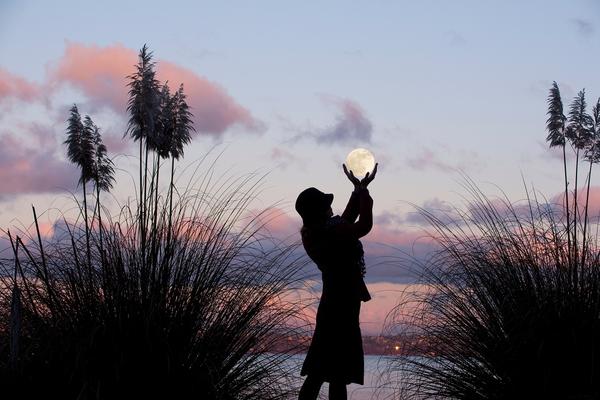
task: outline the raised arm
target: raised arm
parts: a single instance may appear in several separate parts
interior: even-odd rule
[[[370,195],[367,187],[374,178],[377,172],[378,165],[377,164],[371,174],[368,173],[361,181],[353,175],[352,171],[348,171],[345,165],[343,165],[344,172],[348,178],[354,185],[354,190],[342,216],[343,219],[350,223],[343,225],[339,228],[343,230],[342,234],[347,234],[357,238],[363,237],[371,230],[373,223],[372,206],[373,208],[373,200]],[[355,220],[359,217],[358,221]]]
[[[364,188],[359,190],[357,197],[358,197],[359,211],[359,216],[358,221],[349,225],[349,232],[353,237],[360,238],[368,234],[372,228],[373,224],[373,215],[372,211],[373,205],[373,200],[370,195],[368,189]]]
[[[351,195],[344,211],[341,216],[345,220],[350,223],[354,223],[359,215],[360,211],[359,206],[359,195],[357,190],[354,190]]]

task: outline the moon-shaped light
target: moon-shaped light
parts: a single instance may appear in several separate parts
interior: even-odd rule
[[[362,148],[358,148],[351,151],[348,155],[346,159],[346,167],[353,172],[354,176],[361,178],[365,176],[367,172],[372,172],[374,168],[375,164],[375,159],[373,155],[369,150]]]

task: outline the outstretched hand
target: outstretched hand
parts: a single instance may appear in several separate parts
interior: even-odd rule
[[[367,172],[367,173],[364,178],[360,181],[362,189],[363,188],[367,188],[367,187],[375,178],[377,171],[378,167],[378,163],[376,163],[372,173]]]
[[[361,180],[354,176],[353,172],[350,169],[349,171],[344,163],[343,166],[343,170],[345,174],[348,178],[353,184],[356,190],[362,189],[366,189],[368,186],[374,179],[377,173],[378,163],[376,163],[372,173],[367,172],[364,178]]]
[[[358,189],[361,181],[357,178],[356,178],[351,170],[348,170],[345,164],[343,164],[343,170],[345,174],[348,178],[353,184],[356,190],[357,189]]]

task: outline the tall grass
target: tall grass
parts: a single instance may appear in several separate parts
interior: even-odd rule
[[[89,264],[85,226],[65,222],[63,231],[55,233],[53,240],[45,241],[38,236],[27,239],[11,235],[15,252],[14,261],[2,263],[0,273],[2,321],[9,321],[12,286],[20,289],[22,317],[18,358],[13,366],[9,362],[9,328],[5,323],[0,330],[0,389],[20,394],[21,398],[46,397],[68,399],[147,398],[172,398],[233,399],[283,399],[294,395],[285,362],[289,354],[269,352],[281,338],[294,333],[287,323],[299,310],[282,298],[297,280],[304,259],[295,257],[294,246],[282,245],[268,236],[259,222],[269,218],[248,218],[249,203],[260,193],[260,177],[253,175],[215,179],[211,170],[170,205],[170,196],[148,196],[158,200],[156,218],[144,223],[148,229],[140,229],[139,209],[129,205],[122,207],[118,215],[111,215],[104,209],[103,226],[89,230],[90,243]]]
[[[251,216],[249,208],[260,193],[262,178],[255,174],[215,177],[214,163],[202,174],[198,171],[183,190],[175,186],[175,161],[180,159],[194,129],[182,83],[173,95],[155,79],[153,55],[144,44],[134,73],[129,76],[128,126],[126,135],[139,142],[139,196],[113,216],[100,202],[100,193],[111,189],[114,169],[98,129],[88,115],[83,123],[77,107],[73,105],[67,127],[67,157],[80,168],[84,204],[77,204],[84,223],[63,219],[63,229],[48,240],[41,237],[36,213],[33,209],[35,234],[7,232],[12,248],[12,256],[0,263],[0,391],[24,398],[97,399],[136,398],[267,399],[284,399],[294,395],[285,361],[290,354],[273,352],[283,338],[296,333],[289,323],[300,311],[286,294],[299,280],[305,257],[297,257],[296,247],[271,238],[262,223],[272,217],[268,212]],[[168,191],[160,191],[160,159],[171,158]],[[86,183],[95,184],[95,210],[89,219]]]
[[[470,181],[466,186],[471,196],[468,211],[455,210],[459,218],[441,218],[421,209],[433,228],[432,232],[441,250],[424,265],[423,282],[431,286],[431,290],[411,300],[421,304],[412,316],[410,330],[424,340],[405,343],[404,353],[423,356],[398,357],[389,368],[404,380],[398,384],[397,398],[456,399],[591,399],[600,397],[600,265],[596,234],[586,234],[587,245],[569,253],[563,207],[530,197],[522,204],[515,204],[505,199],[490,199]]]
[[[422,268],[424,282],[431,290],[409,299],[419,305],[409,317],[411,333],[422,340],[406,341],[403,353],[422,356],[400,357],[391,363],[390,371],[401,378],[397,398],[465,399],[600,399],[600,255],[598,245],[598,219],[590,215],[589,199],[593,165],[600,161],[600,98],[596,103],[590,116],[586,111],[585,91],[581,90],[571,103],[568,117],[564,115],[563,105],[558,85],[554,81],[548,97],[547,140],[550,146],[562,148],[565,195],[554,204],[537,197],[536,192],[527,191],[526,201],[513,204],[506,196],[490,199],[468,177],[464,182],[468,197],[466,209],[456,209],[449,216],[420,210],[432,227],[432,236],[441,248]],[[587,175],[582,188],[578,187],[579,163],[587,162]],[[566,146],[571,147],[574,157],[573,174],[568,172]],[[406,322],[404,303],[395,310],[395,321]]]

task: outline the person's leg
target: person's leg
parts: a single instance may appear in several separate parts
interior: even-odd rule
[[[341,381],[332,381],[329,385],[329,400],[347,400],[347,391],[345,382]]]
[[[323,380],[310,375],[308,375],[303,384],[300,390],[299,395],[299,400],[316,400],[319,394],[320,389],[323,383]]]

